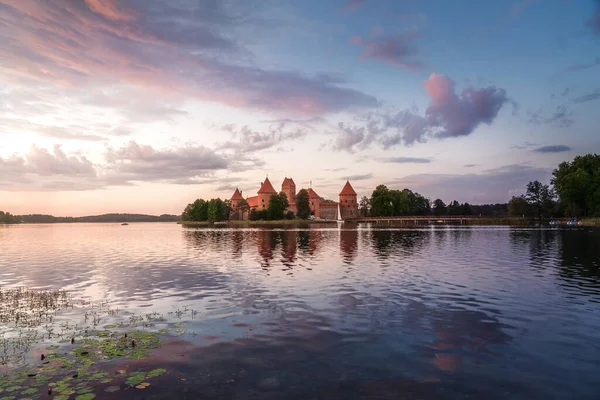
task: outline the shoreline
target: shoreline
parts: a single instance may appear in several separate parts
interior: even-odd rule
[[[532,222],[530,218],[506,217],[487,218],[483,217],[481,218],[471,219],[462,223],[430,223],[420,219],[416,224],[408,218],[404,221],[396,220],[364,221],[356,220],[350,220],[342,222],[356,225],[359,224],[371,224],[377,226],[389,226],[410,228],[411,227],[434,226],[479,226],[483,225],[490,226],[539,226],[538,222]],[[338,224],[337,220],[282,220],[264,221],[232,220],[212,223],[207,221],[177,221],[177,224],[187,227],[238,227],[285,226],[326,225]],[[553,227],[596,227],[600,226],[600,219],[583,219],[578,226],[569,226],[564,223],[557,225]],[[550,219],[541,221],[543,226],[549,226]]]
[[[230,221],[215,222],[201,221],[178,221],[177,224],[187,227],[219,227],[242,226],[240,227],[249,226],[263,226],[286,225],[292,226],[299,225],[310,225],[314,224],[318,225],[329,224],[337,224],[338,221],[332,220],[276,220],[268,221],[262,220],[258,221],[238,220],[234,220]]]

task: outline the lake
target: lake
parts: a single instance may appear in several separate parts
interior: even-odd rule
[[[149,360],[113,361],[109,369],[158,366],[168,371],[141,390],[117,382],[114,394],[95,386],[96,398],[383,399],[600,399],[598,368],[600,356],[600,231],[587,228],[561,229],[536,229],[501,227],[427,227],[420,229],[391,229],[368,225],[297,229],[190,229],[168,223],[122,225],[116,224],[71,224],[0,226],[0,288],[21,287],[49,290],[65,289],[79,305],[57,311],[53,320],[34,328],[49,333],[41,342],[56,343],[59,326],[86,322],[94,314],[94,326],[122,323],[133,315],[161,315],[140,325],[143,330],[163,330],[164,344]],[[0,336],[15,335],[14,323],[0,324]],[[22,360],[34,366],[34,357],[25,354]],[[13,312],[7,302],[4,312]]]

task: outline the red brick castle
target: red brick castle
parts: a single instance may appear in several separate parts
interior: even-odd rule
[[[326,201],[317,194],[313,188],[308,188],[309,204],[311,212],[316,218],[331,219],[338,219],[338,209],[340,213],[339,217],[342,219],[356,218],[358,215],[358,207],[357,194],[352,187],[348,180],[339,194],[339,202]],[[251,209],[264,210],[268,208],[270,197],[277,193],[267,177],[258,190],[256,196],[249,197],[245,199]],[[286,194],[289,204],[288,210],[296,213],[296,198],[297,194],[296,190],[296,186],[292,178],[285,177],[280,190]],[[236,188],[231,198],[232,213],[240,219],[248,219],[248,213],[240,210],[240,203],[244,198],[241,191]]]

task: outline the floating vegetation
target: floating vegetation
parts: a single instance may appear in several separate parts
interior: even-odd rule
[[[90,400],[95,398],[97,391],[112,393],[128,389],[145,389],[151,386],[150,381],[167,373],[166,369],[160,368],[144,371],[113,370],[114,366],[110,361],[146,359],[152,355],[151,351],[161,346],[161,337],[167,335],[179,335],[185,332],[183,320],[171,325],[160,313],[117,317],[119,310],[110,309],[107,302],[97,304],[83,300],[76,301],[65,291],[39,291],[23,288],[12,289],[0,289],[0,365],[4,365],[8,372],[0,373],[0,400],[39,398],[50,395],[53,400]],[[74,324],[71,319],[61,315],[61,311],[76,308],[83,321]],[[183,315],[192,312],[192,319],[197,313],[186,308],[168,314],[181,320]],[[152,331],[156,324],[164,324]]]

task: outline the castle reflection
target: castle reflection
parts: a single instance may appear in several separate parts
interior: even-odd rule
[[[352,262],[355,258],[357,254],[358,248],[359,231],[354,227],[348,227],[350,228],[345,228],[340,231],[340,250],[343,258],[343,262],[348,264]]]

